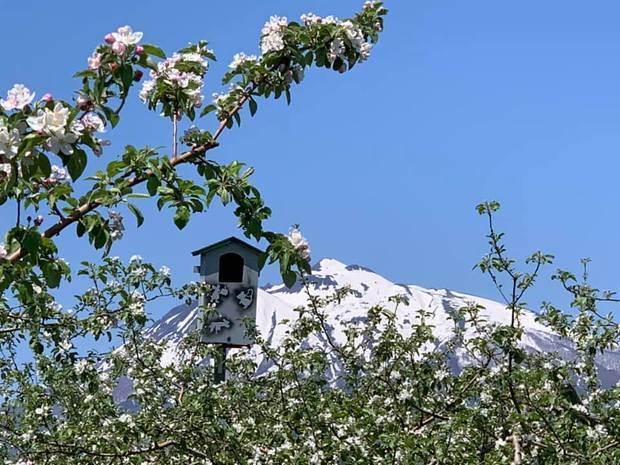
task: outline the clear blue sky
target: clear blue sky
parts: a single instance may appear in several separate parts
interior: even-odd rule
[[[295,89],[291,107],[275,100],[263,103],[255,119],[246,118],[242,127],[226,134],[213,156],[222,161],[240,159],[257,168],[254,180],[274,213],[267,227],[285,232],[292,223],[300,223],[316,259],[327,257],[368,266],[394,281],[454,289],[496,298],[492,285],[471,267],[485,251],[485,223],[473,210],[480,200],[497,199],[504,205],[498,223],[517,257],[537,248],[556,255],[560,266],[577,269],[580,256],[593,258],[592,279],[603,288],[618,288],[619,251],[620,89],[620,3],[612,1],[586,2],[562,0],[508,2],[486,1],[387,1],[390,11],[384,33],[369,62],[344,75],[317,70],[308,73],[303,85]],[[246,1],[123,2],[115,0],[95,4],[81,1],[45,2],[27,1],[3,3],[2,67],[0,89],[8,89],[15,82],[24,83],[40,95],[49,92],[67,99],[79,83],[71,77],[106,33],[125,23],[144,33],[144,41],[162,45],[169,52],[201,38],[208,39],[220,59],[208,76],[206,94],[219,90],[219,78],[236,51],[256,53],[260,28],[271,13],[296,18],[308,11],[347,17],[362,5],[362,0]],[[123,257],[138,253],[153,263],[171,266],[178,282],[193,278],[191,250],[238,232],[231,209],[216,208],[193,219],[186,231],[177,231],[168,213],[158,214],[146,205],[147,221],[138,231],[128,216],[126,237],[112,252]],[[136,98],[127,108],[122,125],[109,134],[114,146],[107,149],[106,160],[119,153],[124,145],[169,145],[167,122],[145,109]],[[69,237],[60,241],[62,254],[74,264],[85,258],[97,259],[85,241]],[[535,307],[541,299],[562,301],[557,282],[534,291],[529,300]],[[9,224],[7,209],[0,209],[0,225]],[[276,270],[266,270],[263,282],[276,279]],[[202,124],[212,129],[212,119]]]

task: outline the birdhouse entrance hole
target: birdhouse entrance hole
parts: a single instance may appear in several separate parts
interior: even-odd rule
[[[242,282],[243,280],[244,259],[240,255],[231,252],[221,255],[219,261],[219,282]]]

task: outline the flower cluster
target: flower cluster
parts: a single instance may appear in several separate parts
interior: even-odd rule
[[[124,55],[130,46],[134,46],[142,39],[143,33],[141,32],[134,32],[130,26],[126,25],[117,29],[117,32],[113,32],[106,35],[104,39],[106,43],[110,44],[114,52],[118,55]]]
[[[140,316],[144,315],[145,311],[145,295],[138,291],[135,291],[131,294],[129,303],[127,308],[133,316]]]
[[[46,147],[51,151],[57,154],[61,153],[68,155],[73,154],[73,145],[78,140],[79,134],[79,127],[72,125],[67,132],[70,108],[66,107],[60,102],[56,102],[53,109],[46,108],[42,109],[38,109],[36,114],[27,118],[27,122],[31,129],[43,135],[47,136]]]
[[[263,54],[283,50],[285,45],[284,40],[284,30],[288,24],[288,21],[286,17],[272,16],[268,22],[266,22],[261,31],[261,50]]]
[[[18,128],[11,128],[0,118],[0,155],[4,155],[4,158],[12,159],[18,154],[18,150],[22,139],[21,132]]]
[[[289,241],[293,246],[300,256],[307,261],[311,261],[309,244],[302,234],[298,227],[293,227],[290,231],[287,237]]]
[[[350,20],[342,21],[333,16],[321,17],[313,13],[308,13],[301,16],[301,20],[306,26],[310,27],[320,25],[335,25],[337,29],[329,46],[329,60],[332,65],[339,58],[343,63],[339,69],[342,72],[346,71],[347,67],[344,63],[347,59],[347,46],[349,46],[357,53],[359,63],[365,61],[369,58],[372,45],[366,39],[360,27]],[[366,2],[364,8],[368,9],[376,7],[376,2]]]
[[[116,67],[112,63],[116,65],[116,61],[107,56],[110,52],[114,55],[123,59],[130,57],[131,52],[138,56],[142,55],[144,51],[143,46],[137,45],[143,36],[143,32],[134,32],[131,26],[126,25],[118,28],[116,32],[112,32],[105,35],[104,40],[105,44],[97,48],[87,59],[88,69],[92,71],[96,71],[100,69],[102,65],[107,60],[112,69]]]
[[[16,84],[8,91],[6,99],[0,99],[0,105],[5,111],[18,110],[22,110],[31,103],[34,98],[35,94],[22,84]]]
[[[54,164],[51,168],[51,173],[49,177],[43,179],[42,183],[45,187],[49,188],[61,183],[63,183],[69,180],[69,176],[65,168],[60,167]]]
[[[122,239],[125,228],[123,222],[123,218],[121,214],[115,211],[109,211],[109,227],[110,233],[112,240],[118,240]]]
[[[242,52],[234,55],[232,61],[229,65],[229,68],[235,70],[243,66],[247,63],[256,63],[259,59],[254,55],[247,55]]]
[[[202,106],[204,97],[202,93],[203,89],[203,79],[208,69],[208,59],[214,59],[213,52],[206,47],[206,42],[201,42],[181,50],[157,64],[157,70],[151,70],[150,79],[144,82],[139,95],[141,100],[153,110],[160,102],[163,107],[163,116],[179,117],[183,114],[188,114],[192,120],[194,109]]]

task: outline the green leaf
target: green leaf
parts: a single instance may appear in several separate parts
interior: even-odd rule
[[[123,64],[120,70],[121,79],[125,93],[128,91],[132,84],[134,75],[132,66],[128,64]]]
[[[143,223],[144,221],[144,217],[141,211],[134,205],[130,203],[127,205],[129,210],[133,213],[136,218],[137,222],[137,226],[140,227]]]
[[[147,181],[147,189],[148,193],[152,196],[155,196],[160,185],[160,180],[155,176],[150,176]]]
[[[297,279],[296,275],[293,271],[289,270],[282,274],[283,281],[285,285],[289,288],[291,288],[295,283]]]
[[[37,166],[39,171],[43,177],[49,177],[51,173],[51,164],[47,156],[42,153],[39,153],[39,155],[37,159]]]
[[[47,284],[49,288],[54,288],[58,287],[60,283],[61,275],[59,271],[56,267],[54,263],[50,262],[45,262],[40,265],[40,267]]]
[[[83,149],[75,148],[73,154],[69,158],[67,165],[66,165],[69,173],[73,181],[75,181],[81,176],[85,169],[87,164],[87,156]]]
[[[165,59],[166,55],[164,51],[159,47],[155,45],[151,44],[142,44],[142,46],[146,54],[158,57],[159,58]]]
[[[86,228],[82,222],[80,221],[77,222],[76,233],[78,237],[82,237],[85,233],[86,232]]]
[[[254,99],[250,99],[249,102],[249,107],[251,116],[254,116],[256,112],[258,107],[256,102]]]
[[[189,221],[190,217],[190,213],[189,209],[185,206],[180,206],[177,210],[174,216],[174,222],[178,229],[182,229],[186,226]]]
[[[200,116],[203,116],[211,112],[216,110],[218,108],[213,104],[209,104],[211,105],[208,105],[201,111]]]
[[[32,254],[36,253],[41,243],[41,236],[39,232],[34,229],[30,229],[32,230],[27,231],[23,238],[22,245],[28,253]]]

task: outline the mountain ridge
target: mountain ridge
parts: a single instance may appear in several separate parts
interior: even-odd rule
[[[349,286],[353,292],[336,305],[326,308],[327,323],[331,338],[337,342],[345,341],[344,327],[347,322],[365,322],[369,308],[375,305],[394,305],[387,302],[390,297],[399,294],[406,294],[410,303],[398,305],[397,322],[399,331],[406,335],[410,334],[415,324],[417,310],[424,309],[433,313],[428,322],[434,326],[434,336],[439,346],[446,343],[453,333],[454,322],[449,315],[468,304],[480,305],[484,307],[479,314],[489,322],[496,324],[510,324],[510,314],[505,305],[492,300],[448,289],[429,289],[414,285],[394,283],[362,265],[347,265],[333,258],[321,260],[314,265],[312,275],[305,277],[311,293],[320,297],[328,296],[340,287]],[[257,330],[269,344],[277,345],[285,337],[288,326],[281,323],[285,320],[294,321],[299,317],[295,309],[307,303],[307,294],[299,281],[290,289],[283,284],[272,284],[259,288],[257,300]],[[198,313],[195,303],[189,306],[183,305],[176,306],[146,330],[146,335],[157,341],[165,341],[166,347],[162,363],[174,363],[177,356],[179,343],[191,331],[198,327]],[[575,351],[569,340],[563,339],[546,326],[538,321],[536,313],[525,309],[520,318],[524,330],[521,345],[527,350],[558,353],[561,357],[569,361],[575,359]],[[610,385],[620,381],[620,351],[607,351],[596,358],[602,385]],[[258,350],[252,350],[258,362],[258,375],[271,368],[269,361],[264,359]],[[324,335],[311,335],[308,344],[327,345]],[[467,363],[466,357],[462,357],[455,361],[455,369]],[[465,331],[465,337],[472,337],[476,332],[468,326]],[[129,393],[130,386],[120,387],[124,397]],[[337,367],[333,367],[329,376],[337,377]]]

